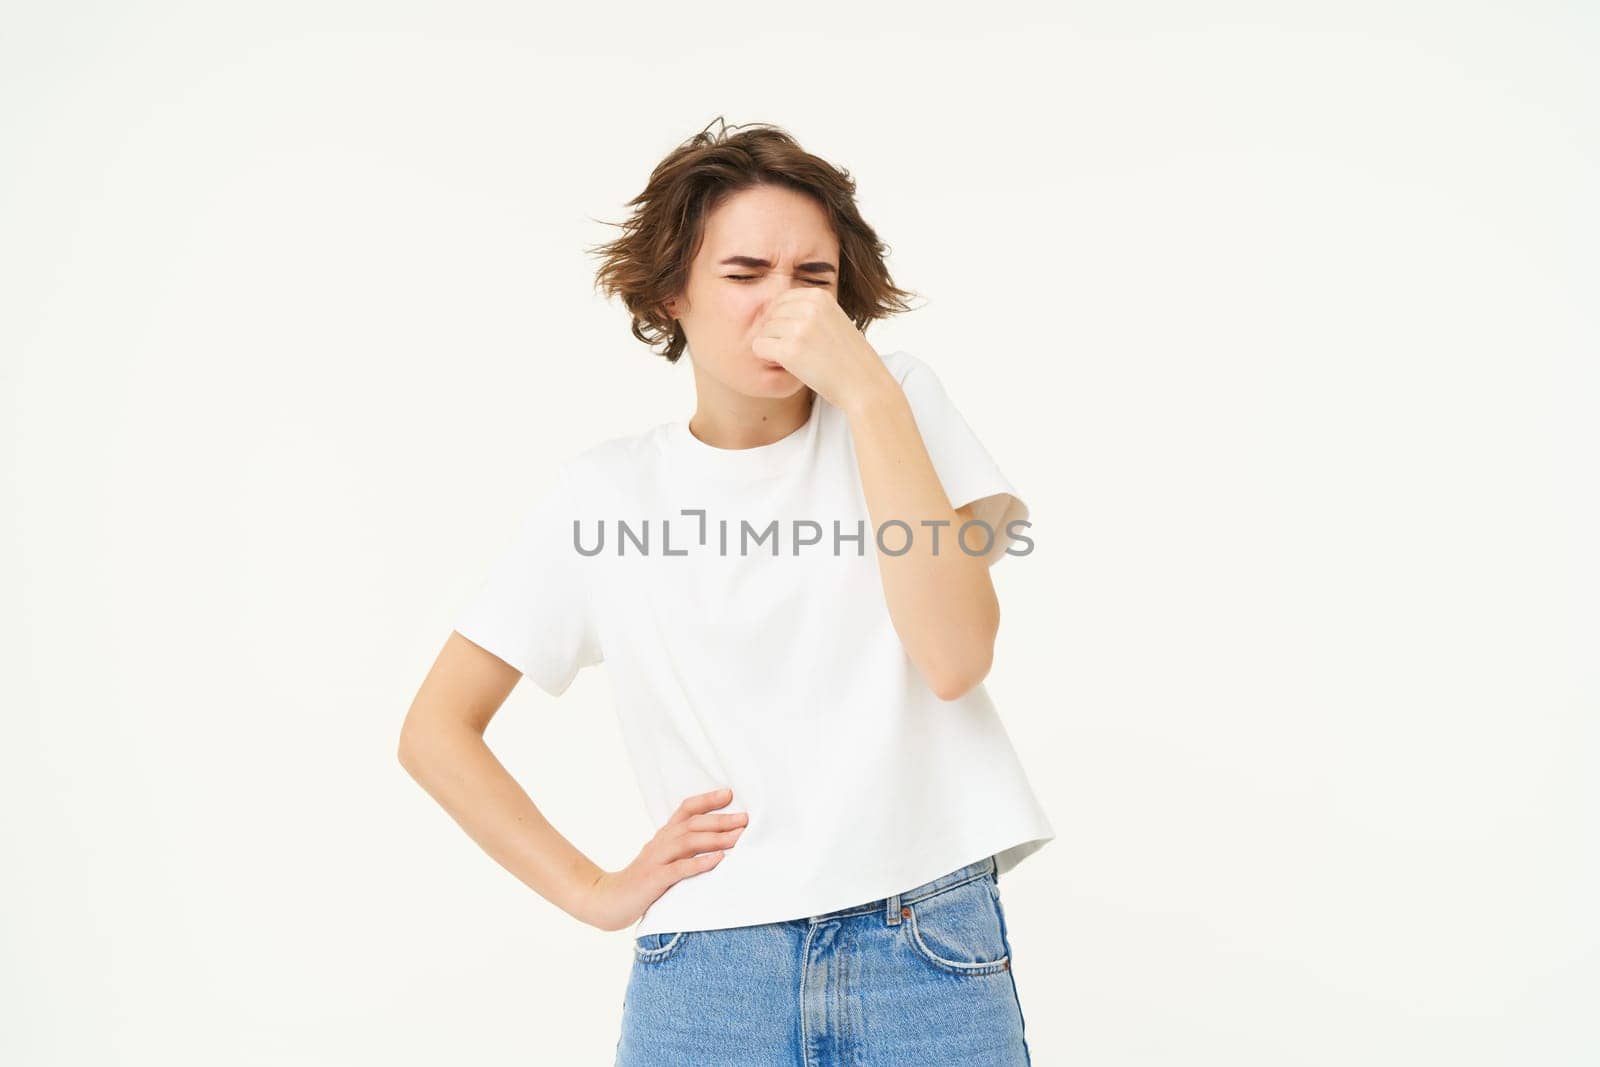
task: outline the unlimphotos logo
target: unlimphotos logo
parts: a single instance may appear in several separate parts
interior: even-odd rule
[[[697,519],[697,536],[692,532],[686,544],[674,548],[672,519],[660,519],[660,555],[684,556],[699,548],[709,547],[711,529],[716,531],[715,551],[720,555],[737,554],[743,556],[764,553],[774,556],[826,553],[839,556],[847,554],[844,546],[853,544],[856,557],[866,555],[866,520],[855,520],[853,532],[847,532],[839,519],[831,522],[831,536],[826,536],[822,522],[798,518],[790,519],[787,525],[775,518],[761,528],[742,518],[731,538],[729,519],[708,521],[706,509],[682,509],[679,514]],[[657,554],[652,547],[652,520],[646,519],[636,524],[621,519],[615,520],[614,554],[618,556]],[[992,551],[998,534],[988,522],[975,518],[962,523],[950,538],[968,556],[986,556]],[[910,551],[918,535],[911,524],[895,518],[877,525],[872,536],[878,550],[889,556],[900,556]],[[585,536],[582,519],[572,520],[574,550],[586,557],[595,557],[607,551],[607,519],[596,520],[592,534]],[[1026,519],[1013,519],[1004,526],[1009,540],[1006,555],[1023,556],[1031,554],[1035,542],[1023,532],[1033,525]],[[941,543],[941,530],[952,525],[948,520],[922,520],[916,525],[927,530],[932,554],[938,556],[946,545]]]

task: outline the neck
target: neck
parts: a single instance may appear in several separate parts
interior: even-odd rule
[[[700,381],[697,408],[689,423],[690,432],[699,440],[714,447],[735,450],[764,446],[785,438],[805,424],[810,415],[815,395],[809,387],[805,387],[789,398],[759,398],[737,393],[719,385],[707,388],[708,383]]]

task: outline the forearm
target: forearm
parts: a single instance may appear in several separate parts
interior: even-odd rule
[[[951,506],[920,433],[907,398],[892,377],[886,382],[856,395],[848,413],[864,494],[874,530],[897,518],[910,528],[910,548],[899,556],[878,550],[878,561],[889,614],[909,656],[943,699],[954,699],[982,679],[989,669],[999,617],[998,602],[985,558],[964,552],[956,539],[965,517]],[[907,530],[892,525],[883,532],[884,544],[896,550],[906,543]]]
[[[458,726],[433,726],[423,736],[408,738],[402,762],[410,775],[430,794],[487,854],[526,885],[570,915],[585,921],[580,904],[603,871],[561,834],[548,821],[475,730]]]

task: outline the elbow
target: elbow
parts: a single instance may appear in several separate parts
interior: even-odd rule
[[[424,747],[421,741],[416,735],[416,729],[408,724],[401,729],[396,751],[396,757],[401,766],[414,778],[418,776],[422,753]]]
[[[983,682],[991,669],[999,627],[998,603],[991,596],[988,602],[989,610],[976,620],[964,620],[961,625],[948,628],[939,634],[934,645],[922,647],[913,657],[921,674],[931,690],[941,701],[953,701],[964,696]]]
[[[967,674],[946,676],[935,680],[931,685],[932,690],[941,701],[949,702],[957,700],[965,696],[983,682],[984,674]]]
[[[983,682],[992,666],[992,645],[981,650],[983,654],[966,661],[945,658],[939,670],[923,671],[930,688],[941,701],[954,701],[966,695]]]
[[[441,762],[455,759],[463,747],[483,740],[483,726],[468,713],[457,716],[424,710],[413,710],[402,725],[395,752],[398,762],[413,778],[421,781],[424,775],[431,775]]]

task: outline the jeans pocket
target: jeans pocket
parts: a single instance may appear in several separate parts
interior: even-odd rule
[[[985,875],[939,892],[905,907],[906,916],[902,926],[913,949],[925,961],[944,972],[967,976],[991,974],[1009,969],[1009,955],[1002,928],[992,875]]]
[[[635,938],[633,944],[635,959],[642,963],[658,963],[674,955],[687,937],[687,932],[660,932],[643,935]]]

